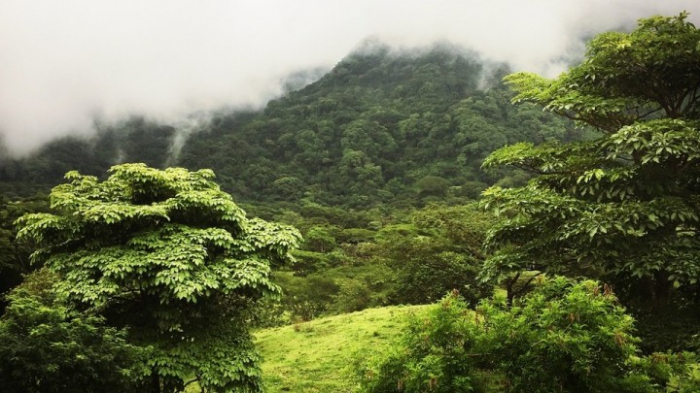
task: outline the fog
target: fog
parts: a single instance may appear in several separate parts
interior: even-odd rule
[[[581,57],[584,47],[581,39],[609,29],[631,29],[639,18],[655,14],[676,15],[683,9],[691,12],[690,20],[700,24],[700,3],[696,0],[679,1],[605,0],[391,0],[319,1],[163,0],[115,1],[99,0],[0,0],[0,133],[9,150],[16,154],[28,152],[47,140],[68,133],[88,133],[94,118],[112,120],[134,113],[176,123],[190,112],[241,106],[258,107],[283,91],[284,76],[303,69],[330,68],[370,36],[401,48],[413,48],[444,40],[477,51],[487,60],[510,63],[513,70],[527,70],[554,76],[564,69],[567,61]]]

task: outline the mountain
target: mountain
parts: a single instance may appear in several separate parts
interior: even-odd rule
[[[373,43],[357,50],[316,81],[302,88],[290,86],[286,94],[269,102],[263,111],[219,110],[199,131],[190,134],[176,158],[172,154],[179,130],[176,125],[164,125],[137,116],[115,124],[96,124],[97,134],[90,140],[73,137],[52,141],[32,156],[21,159],[5,159],[0,175],[5,190],[26,186],[26,182],[50,185],[60,182],[63,173],[72,169],[97,176],[116,162],[143,162],[158,167],[177,165],[192,169],[211,168],[217,175],[217,181],[238,200],[271,202],[304,200],[316,203],[361,208],[388,203],[398,206],[412,206],[436,198],[474,198],[485,187],[498,181],[508,185],[523,182],[524,175],[516,173],[486,173],[480,170],[481,161],[490,152],[503,145],[523,141],[543,142],[580,138],[582,133],[567,122],[528,105],[514,106],[509,102],[512,95],[499,80],[510,71],[504,65],[487,63],[473,53],[445,44],[412,51],[395,50],[385,45]]]
[[[357,51],[343,60],[318,81],[269,103],[262,113],[222,115],[214,119],[209,130],[192,136],[181,152],[180,163],[189,168],[205,167],[214,169],[225,188],[245,199],[294,201],[303,198],[327,204],[338,204],[359,207],[390,201],[401,204],[413,204],[428,196],[443,198],[447,196],[475,197],[480,190],[502,178],[503,174],[485,174],[479,168],[484,157],[493,150],[506,144],[524,141],[541,142],[577,138],[581,135],[571,124],[531,106],[514,106],[509,102],[512,95],[499,79],[510,71],[505,66],[485,63],[473,54],[444,44],[420,51],[410,52],[394,51],[385,45]]]

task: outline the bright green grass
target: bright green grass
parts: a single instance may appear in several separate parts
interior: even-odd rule
[[[430,306],[399,306],[364,310],[360,312],[329,317],[290,326],[262,330],[255,333],[257,347],[265,359],[262,365],[263,378],[268,393],[284,392],[321,392],[326,393],[354,391],[356,387],[352,377],[351,363],[358,357],[365,359],[386,351],[400,334],[405,323],[407,314],[411,312],[421,312]]]

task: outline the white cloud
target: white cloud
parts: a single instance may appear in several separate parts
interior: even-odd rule
[[[24,152],[55,136],[88,129],[95,114],[109,119],[135,112],[172,120],[194,109],[210,109],[225,105],[263,105],[265,99],[280,91],[279,79],[291,71],[319,66],[332,66],[368,36],[375,36],[397,45],[412,47],[443,39],[478,51],[490,60],[511,62],[513,67],[552,75],[562,70],[562,59],[582,53],[579,37],[614,28],[634,26],[636,19],[658,13],[673,15],[684,9],[691,11],[691,20],[700,21],[700,2],[693,0],[682,1],[596,0],[356,0],[292,1],[186,0],[83,0],[0,0],[0,129],[11,151]]]

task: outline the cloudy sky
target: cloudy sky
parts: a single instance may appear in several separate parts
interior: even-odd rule
[[[172,121],[194,110],[207,110],[223,106],[260,105],[280,91],[279,81],[288,73],[314,67],[331,67],[365,39],[375,37],[400,47],[409,48],[446,40],[476,50],[489,60],[510,62],[514,69],[532,71],[554,76],[562,70],[562,59],[580,56],[583,49],[580,38],[607,30],[633,27],[637,19],[655,14],[674,15],[685,9],[691,12],[691,20],[700,25],[700,0],[377,0],[197,0],[0,0],[0,133],[9,149],[16,153],[26,152],[52,137],[89,130],[93,118],[115,119],[133,112]]]

